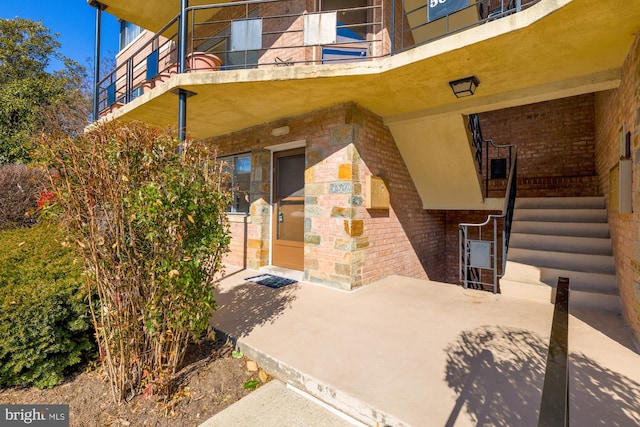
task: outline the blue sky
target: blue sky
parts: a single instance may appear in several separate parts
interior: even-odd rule
[[[54,33],[58,34],[58,40],[62,45],[60,51],[65,55],[92,70],[93,64],[95,25],[95,9],[89,6],[85,0],[0,0],[0,18],[9,19],[17,17],[40,21]],[[118,49],[118,39],[119,25],[113,16],[103,11],[102,18],[101,57],[114,57]],[[51,64],[54,71],[60,64]]]

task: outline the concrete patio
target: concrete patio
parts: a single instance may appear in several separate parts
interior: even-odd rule
[[[275,290],[243,280],[260,272],[229,268],[217,292],[218,309],[211,322],[212,326],[235,339],[243,352],[276,377],[314,396],[367,425],[414,426],[537,426],[553,309],[550,303],[463,289],[457,286],[397,276],[391,276],[353,292],[345,292],[302,282]],[[569,347],[571,354],[570,377],[570,415],[572,426],[635,426],[640,424],[640,359],[624,327],[620,316],[572,309],[570,318]]]

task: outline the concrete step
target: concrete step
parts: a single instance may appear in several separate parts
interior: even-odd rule
[[[609,238],[609,228],[607,223],[550,222],[548,221],[517,221],[512,223],[512,233],[535,234],[549,235],[568,236],[582,237],[605,238]]]
[[[532,209],[586,209],[605,209],[605,204],[604,197],[549,197],[547,198],[518,198],[516,201],[515,208]]]
[[[604,294],[597,292],[592,292],[581,290],[570,290],[570,307],[577,307],[587,309],[595,309],[620,314],[621,312],[621,301],[619,295],[615,294]]]
[[[561,269],[591,273],[614,274],[614,261],[612,256],[605,255],[577,254],[563,252],[534,250],[530,249],[509,248],[507,259],[509,261],[540,267]]]
[[[608,220],[603,197],[565,197],[559,198],[521,198],[516,201],[505,273],[500,282],[500,292],[509,295],[547,300],[552,300],[559,277],[568,277],[570,281],[570,306],[620,313],[620,304],[608,226]]]
[[[530,209],[514,209],[513,221],[538,221],[561,222],[596,223],[607,223],[607,213],[605,209]]]
[[[617,314],[621,314],[621,306],[620,297],[616,294],[596,292],[587,290],[574,289],[570,280],[570,307],[572,307],[610,312]],[[502,294],[524,298],[553,302],[555,291],[555,287],[542,282],[522,282],[505,278],[500,279],[500,290]]]
[[[517,233],[511,233],[509,247],[514,248],[529,249],[545,251],[564,252],[601,255],[612,255],[611,242],[609,238],[603,238],[581,237],[534,234]]]
[[[365,427],[366,425],[340,412],[309,394],[279,380],[275,379],[261,386],[253,392],[202,423],[198,427],[242,427],[251,426],[270,427],[293,426],[311,426],[334,427],[357,426]]]
[[[504,279],[517,282],[543,284],[551,287],[555,287],[559,277],[568,277],[570,281],[571,290],[579,290],[589,292],[598,292],[602,294],[617,294],[617,280],[615,274],[591,273],[563,269],[539,267],[510,261],[508,261],[505,270]]]

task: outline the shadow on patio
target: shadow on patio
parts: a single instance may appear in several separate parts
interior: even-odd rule
[[[239,348],[275,376],[305,391],[369,425],[412,426],[427,425],[442,426],[537,426],[553,308],[550,303],[462,289],[451,285],[399,276],[391,276],[353,292],[346,292],[305,283],[274,289],[246,282],[246,278],[259,273],[251,270],[238,270],[226,276],[216,292],[219,309],[213,315],[211,326],[236,339]],[[605,334],[579,318],[570,316],[570,415],[573,426],[640,426],[640,373],[637,368],[640,357],[623,339],[623,326],[620,317],[602,314],[598,322],[613,332]]]
[[[459,396],[445,426],[454,426],[463,407],[471,414],[478,426],[537,426],[542,388],[544,380],[547,346],[547,342],[534,333],[523,329],[507,328],[499,326],[483,326],[460,334],[455,342],[447,346],[446,382]],[[599,364],[582,353],[572,352],[570,356],[570,417],[572,426],[602,425],[615,426],[640,426],[640,405],[637,400],[640,395],[640,384]]]
[[[299,284],[291,285],[275,289],[242,280],[246,277],[253,275],[244,270],[238,270],[227,275],[222,279],[226,282],[234,281],[234,286],[228,287],[220,286],[216,292],[217,311],[213,315],[217,323],[231,326],[223,331],[228,335],[238,339],[246,336],[257,327],[269,323],[273,323],[296,298],[295,291],[299,288]]]

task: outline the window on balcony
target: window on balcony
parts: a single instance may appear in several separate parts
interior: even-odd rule
[[[249,193],[250,189],[251,157],[251,153],[245,153],[236,155],[221,157],[220,160],[223,164],[224,172],[228,190],[232,192],[232,202],[228,210],[233,213],[249,213],[250,203]]]
[[[259,50],[241,50],[233,51],[231,36],[232,35],[231,25],[230,25],[197,47],[197,51],[212,53],[219,57],[222,62],[222,69],[236,69],[253,68],[257,67],[259,56]],[[249,20],[259,18],[259,8],[253,8],[244,19]]]
[[[144,29],[136,25],[126,21],[120,21],[120,31],[119,50],[121,51],[125,48],[139,36],[144,30]]]
[[[365,41],[372,36],[372,29],[368,23],[372,22],[371,11],[367,8],[369,5],[369,0],[318,0],[318,7],[321,12],[325,12],[336,11],[336,35],[335,46],[325,46],[322,50],[322,57],[323,63],[347,62],[353,62],[365,60],[370,53],[369,51],[370,45]]]
[[[328,11],[337,11],[337,16],[338,26],[344,29],[343,33],[355,39],[366,40],[370,30],[366,24],[371,21],[368,16],[370,11],[366,8],[369,4],[369,0],[319,0],[319,10],[323,12]],[[338,33],[341,32],[339,27]]]

